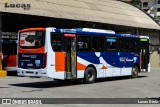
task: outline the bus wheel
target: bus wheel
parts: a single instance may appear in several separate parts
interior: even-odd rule
[[[89,83],[94,83],[96,78],[96,72],[94,68],[90,67],[89,67],[85,70],[84,79],[84,83],[91,84]]]
[[[138,66],[133,66],[132,70],[132,74],[131,77],[133,78],[137,78],[138,76],[139,69]]]

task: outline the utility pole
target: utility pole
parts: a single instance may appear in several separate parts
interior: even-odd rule
[[[157,22],[157,0],[155,0],[155,12],[154,16]]]

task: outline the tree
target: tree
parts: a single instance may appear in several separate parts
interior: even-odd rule
[[[120,1],[126,2],[135,6],[141,8],[141,0],[117,0]]]

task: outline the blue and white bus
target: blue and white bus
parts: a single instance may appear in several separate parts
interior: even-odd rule
[[[149,55],[149,36],[144,36],[125,34],[115,34],[115,31],[96,29],[85,28],[73,29],[67,29],[45,28],[29,28],[25,29],[19,31],[18,55],[18,69],[17,71],[19,76],[35,76],[40,77],[44,76],[52,78],[61,80],[76,79],[83,79],[85,83],[94,83],[96,78],[116,77],[121,76],[130,76],[135,79],[140,71],[150,72]]]

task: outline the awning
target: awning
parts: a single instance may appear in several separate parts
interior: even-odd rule
[[[144,12],[137,8],[131,5],[127,4],[126,3],[114,0],[1,0],[0,3],[0,12],[8,12],[13,13],[26,14],[33,15],[50,17],[67,19],[78,20],[96,22],[118,25],[129,26],[134,27],[152,29],[160,29],[160,26],[155,22],[147,15]],[[26,7],[30,5],[30,8],[23,9],[24,5],[26,6]],[[8,3],[6,8],[4,2]],[[15,7],[11,7],[11,5],[15,4]]]

